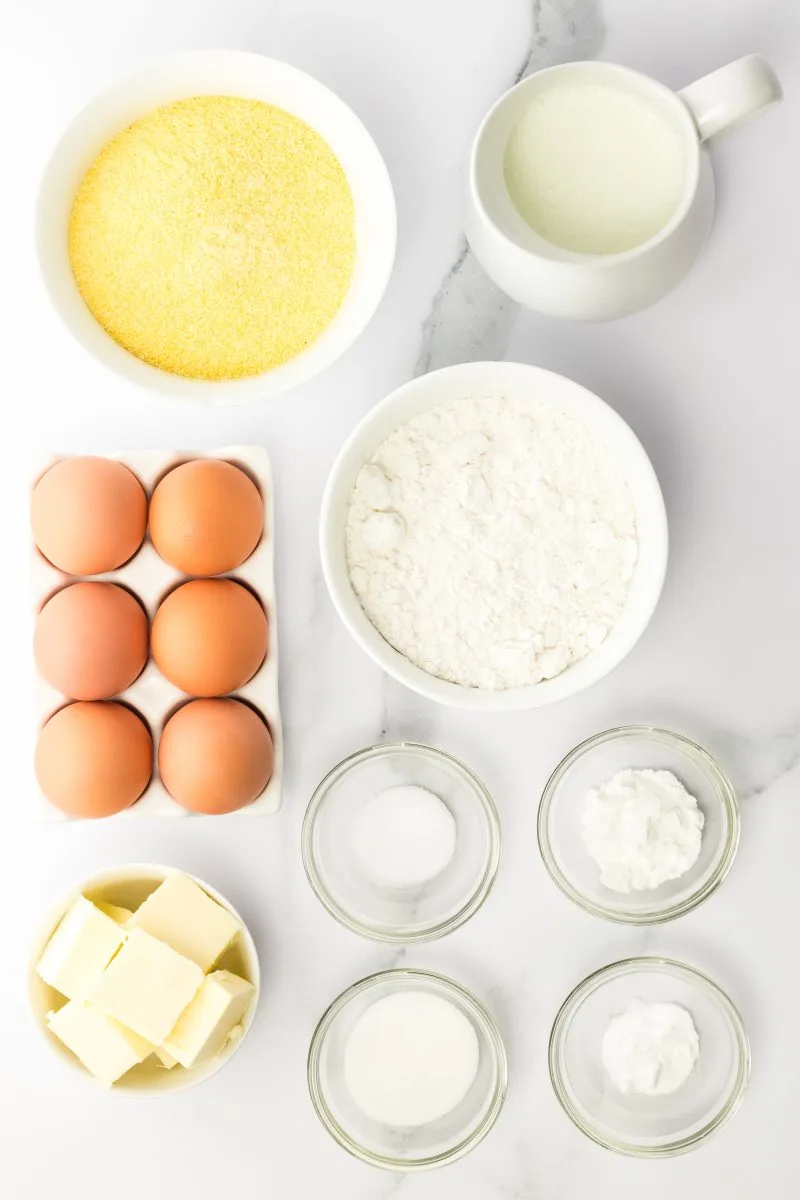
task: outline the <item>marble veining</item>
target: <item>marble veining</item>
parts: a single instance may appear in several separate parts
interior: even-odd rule
[[[459,362],[500,359],[504,357],[520,306],[504,294],[483,271],[464,239],[457,257],[440,284],[422,329],[420,349],[414,373],[418,375]],[[508,81],[509,89],[532,73],[563,62],[587,59],[598,55],[603,45],[604,29],[598,0],[567,0],[563,3],[533,0],[530,38],[518,69]]]
[[[485,273],[464,238],[457,257],[441,281],[421,330],[419,353],[414,369],[414,377],[459,362],[503,359],[520,306],[503,293]],[[598,0],[567,0],[563,3],[534,0],[531,6],[531,33],[519,67],[506,84],[509,88],[534,72],[561,62],[596,57],[602,46],[604,31]],[[401,738],[436,742],[437,705],[414,695],[386,675],[382,682],[382,705],[381,738]]]
[[[730,739],[730,757],[735,766],[735,781],[740,802],[754,802],[776,786],[793,776],[800,765],[800,721],[762,738],[754,739],[740,735]]]
[[[798,410],[794,385],[800,240],[792,237],[800,179],[793,140],[800,116],[800,6],[781,0],[669,0],[411,0],[390,7],[371,0],[172,0],[141,0],[124,14],[94,0],[12,0],[4,24],[0,99],[26,119],[9,125],[3,146],[15,186],[2,190],[6,275],[18,292],[4,378],[7,419],[0,457],[8,562],[26,559],[23,452],[30,447],[96,452],[124,446],[266,444],[276,472],[278,614],[286,763],[284,807],[278,817],[227,824],[189,820],[40,828],[18,802],[30,789],[30,725],[15,681],[31,677],[23,600],[6,586],[13,635],[5,643],[3,824],[0,830],[0,890],[12,916],[3,925],[0,1027],[9,1032],[0,1069],[0,1154],[8,1199],[216,1200],[221,1194],[311,1200],[708,1200],[793,1200],[800,1171],[800,1105],[792,1071],[799,981],[792,922],[800,897],[795,848],[800,842],[800,712],[795,661],[800,600],[796,546]],[[65,116],[137,61],[184,47],[214,45],[257,50],[294,63],[323,79],[359,111],[384,152],[398,195],[402,251],[385,302],[357,345],[323,377],[279,402],[211,413],[137,392],[104,375],[56,324],[41,293],[28,235],[38,173]],[[323,587],[317,548],[318,507],[326,475],[344,437],[372,403],[413,375],[460,361],[503,357],[539,364],[572,377],[615,405],[642,438],[666,490],[672,540],[667,586],[650,628],[625,663],[594,689],[550,709],[494,716],[448,710],[424,701],[380,673],[344,630]],[[458,238],[464,158],[480,116],[516,79],[554,62],[603,55],[678,86],[752,49],[773,60],[787,90],[784,106],[713,151],[721,203],[708,252],[679,290],[651,310],[625,320],[586,326],[539,318],[503,297]],[[164,1103],[119,1105],[57,1069],[30,1029],[23,981],[30,940],[45,910],[75,879],[105,866],[133,861],[167,862],[209,880],[240,909],[258,942],[264,982],[263,1003],[243,1051],[208,1085]],[[580,980],[605,963],[640,953],[667,953],[709,970],[739,1003],[754,1044],[754,1082],[741,1112],[720,1136],[686,1158],[645,1164],[619,1158],[592,1145],[564,1117],[548,1083],[547,1040],[558,1005]],[[315,1024],[333,998],[360,977],[398,964],[430,968],[460,979],[492,1009],[508,1048],[509,1098],[495,1130],[475,1152],[442,1172],[394,1177],[351,1159],[321,1130],[308,1101],[304,1061]],[[582,738],[625,721],[670,725],[709,747],[727,770],[743,802],[743,842],[729,878],[707,905],[669,926],[638,931],[592,919],[560,895],[548,879],[536,850],[536,808],[549,771]],[[488,785],[500,810],[504,846],[496,885],[480,913],[446,940],[409,949],[370,944],[326,915],[305,881],[298,849],[303,812],[318,781],[345,755],[376,740],[426,740],[465,760]]]

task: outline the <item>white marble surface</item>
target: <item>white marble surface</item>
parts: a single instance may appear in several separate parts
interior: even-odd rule
[[[0,1190],[9,1200],[250,1196],[378,1200],[399,1193],[409,1200],[634,1200],[645,1190],[650,1200],[795,1196],[800,1165],[795,910],[800,903],[798,777],[800,718],[797,676],[798,577],[796,544],[798,416],[795,379],[800,241],[797,236],[800,9],[793,0],[615,0],[551,0],[410,0],[391,6],[368,0],[143,0],[123,7],[100,0],[12,0],[4,6],[0,56],[4,344],[2,469],[3,571],[2,824],[0,828],[1,953]],[[63,120],[111,76],[148,55],[186,47],[220,44],[268,52],[316,73],[359,111],[384,151],[398,193],[400,240],[397,269],[380,312],[356,347],[324,377],[277,403],[214,415],[143,395],[107,377],[74,345],[49,312],[37,281],[29,230],[36,173]],[[642,437],[661,476],[671,519],[672,557],[664,599],[647,634],[625,665],[596,689],[549,711],[487,718],[435,709],[389,683],[353,645],[336,618],[321,583],[316,547],[317,510],[326,472],[344,436],[370,405],[417,370],[481,356],[518,358],[569,374],[613,403]],[[33,827],[28,818],[32,738],[23,702],[30,672],[25,587],[25,458],[36,450],[250,441],[267,444],[276,466],[284,712],[288,747],[286,802],[281,817],[227,824],[198,821]],[[464,247],[459,227],[461,175],[471,135],[486,107],[523,72],[564,58],[601,53],[677,85],[754,48],[771,58],[788,90],[784,107],[723,143],[715,154],[720,196],[717,227],[705,259],[678,291],[647,313],[609,325],[573,326],[522,313],[489,285]],[[146,859],[170,862],[196,872],[224,890],[250,921],[263,955],[264,1003],[248,1046],[222,1075],[196,1092],[147,1104],[80,1088],[51,1059],[29,1025],[22,977],[31,930],[53,897],[76,876],[111,863]],[[512,1073],[508,1104],[493,1134],[471,1157],[441,1172],[399,1179],[350,1160],[319,1127],[306,1096],[303,1064],[314,1023],[330,999],[356,977],[399,960],[441,968],[472,986],[493,1007],[507,1040]],[[494,790],[505,826],[505,853],[495,894],[473,923],[445,941],[401,956],[339,930],[312,897],[301,871],[297,833],[315,782],[344,754],[373,740],[407,734],[463,755]],[[742,791],[744,826],[740,857],[724,888],[705,908],[673,925],[645,933],[610,927],[580,913],[555,891],[538,860],[534,836],[537,799],[550,768],[580,737],[622,720],[659,721],[686,731],[716,751]],[[653,1164],[620,1159],[588,1143],[563,1116],[549,1088],[545,1055],[551,1018],[568,989],[597,965],[643,950],[671,952],[711,971],[740,1004],[752,1036],[755,1074],[744,1109],[719,1137],[686,1158]]]

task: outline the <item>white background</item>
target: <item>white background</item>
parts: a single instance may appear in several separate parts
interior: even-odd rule
[[[335,0],[5,0],[0,28],[2,374],[2,750],[0,907],[0,1193],[9,1200],[250,1196],[374,1200],[400,1191],[411,1200],[545,1200],[706,1198],[789,1200],[797,1191],[800,1049],[797,1042],[798,772],[800,749],[797,409],[800,8],[793,0],[607,0],[540,0]],[[72,112],[121,70],[159,52],[202,46],[235,46],[282,57],[320,77],[356,109],[378,141],[396,186],[400,224],[399,261],[385,300],[368,331],[340,363],[309,386],[271,403],[213,414],[138,392],[104,373],[72,342],[50,313],[37,278],[30,231],[36,179],[49,147]],[[341,629],[320,581],[315,527],[324,478],[342,440],[362,413],[419,369],[482,356],[516,358],[569,374],[615,405],[644,441],[663,483],[671,522],[672,556],[664,598],[643,641],[612,678],[551,711],[490,718],[437,710],[386,682]],[[36,450],[211,446],[238,441],[262,442],[272,453],[276,473],[283,702],[289,753],[283,814],[251,822],[153,821],[38,827],[30,822],[32,732],[26,708],[30,664],[26,569],[26,463]],[[319,1127],[305,1092],[305,1055],[317,1017],[343,986],[398,957],[338,929],[313,898],[302,875],[297,836],[304,806],[320,777],[347,751],[405,733],[463,755],[495,792],[507,836],[499,882],[483,913],[455,936],[402,958],[453,973],[491,1004],[508,1043],[512,1079],[506,1109],[490,1138],[469,1158],[443,1172],[398,1180],[349,1159]],[[528,66],[599,52],[677,85],[755,48],[771,58],[786,86],[785,106],[732,137],[714,153],[719,187],[718,222],[707,255],[685,283],[652,311],[608,325],[573,326],[521,313],[486,282],[471,258],[461,259],[460,188],[470,138],[487,106]],[[243,1052],[211,1084],[170,1100],[134,1101],[85,1085],[54,1061],[30,1024],[23,985],[31,932],[60,890],[88,871],[135,859],[163,861],[191,870],[225,891],[251,924],[263,957],[264,1003]],[[537,857],[534,813],[548,770],[582,737],[623,720],[662,722],[691,734],[717,753],[740,789],[745,817],[741,852],[728,882],[705,908],[671,926],[645,933],[610,927],[579,912],[554,890]],[[670,952],[706,969],[727,987],[745,1015],[754,1047],[753,1083],[743,1110],[718,1138],[684,1159],[655,1163],[622,1160],[589,1144],[562,1115],[547,1082],[546,1041],[553,1015],[567,991],[593,968],[641,950]]]

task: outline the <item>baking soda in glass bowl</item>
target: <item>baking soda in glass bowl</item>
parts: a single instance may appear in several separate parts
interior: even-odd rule
[[[716,983],[688,964],[657,957],[640,957],[611,964],[593,973],[568,995],[556,1016],[549,1042],[550,1075],[557,1099],[575,1125],[588,1137],[610,1150],[636,1157],[662,1158],[685,1152],[700,1144],[730,1119],[741,1104],[750,1076],[750,1047],[742,1019],[733,1002]]]
[[[695,1068],[700,1054],[699,1037],[690,1013],[685,1007],[670,1003],[656,1002],[645,1004],[634,998],[627,1005],[624,1010],[612,1017],[603,1035],[601,1046],[602,1062],[615,1086],[623,1093],[652,1096],[669,1095],[685,1084]]]

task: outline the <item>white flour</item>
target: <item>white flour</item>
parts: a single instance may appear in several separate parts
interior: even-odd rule
[[[670,1094],[682,1086],[694,1070],[700,1053],[699,1037],[691,1015],[686,1009],[673,1003],[644,1003],[634,999],[624,1012],[612,1018],[602,1039],[601,1055],[604,1066],[615,1085],[624,1093],[653,1096]]]
[[[586,792],[581,829],[587,850],[599,867],[602,884],[612,890],[624,893],[657,888],[667,881],[679,878],[694,865],[700,853],[704,816],[695,799],[672,772],[666,770],[628,769],[619,772],[604,784]]]
[[[393,432],[358,474],[348,515],[345,540],[350,578],[367,617],[387,641],[425,672],[462,685],[497,690],[525,686],[553,677],[600,645],[622,611],[638,554],[632,499],[620,466],[590,428],[552,405],[501,395],[456,400],[419,415]]]

